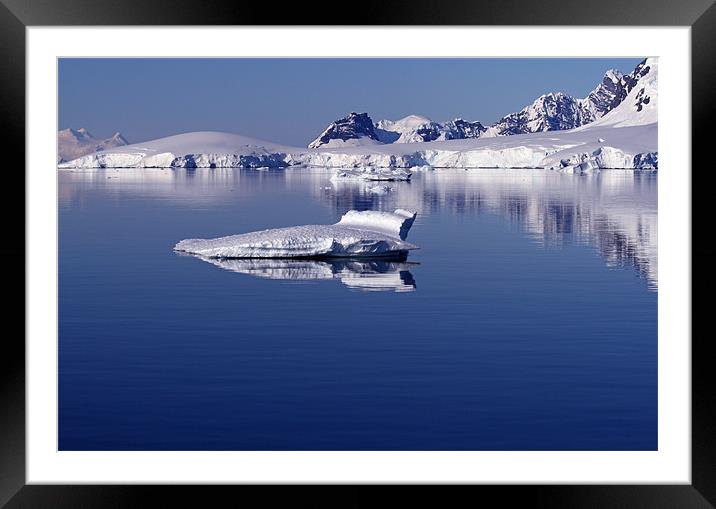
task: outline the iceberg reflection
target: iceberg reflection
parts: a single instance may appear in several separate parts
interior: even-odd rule
[[[379,260],[326,259],[322,260],[306,259],[221,259],[196,256],[195,257],[228,271],[271,279],[295,281],[311,281],[338,280],[348,287],[362,291],[377,291],[410,292],[415,290],[416,286],[415,280],[409,269],[414,263]]]

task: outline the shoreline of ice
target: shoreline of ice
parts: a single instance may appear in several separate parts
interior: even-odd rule
[[[339,169],[408,170],[415,167],[506,168],[531,168],[560,169],[585,164],[600,169],[641,169],[656,170],[658,166],[657,136],[658,123],[620,127],[609,125],[595,125],[564,131],[554,131],[499,137],[427,142],[310,149],[285,146],[233,134],[208,132],[189,133],[95,153],[58,165],[60,169],[130,168],[283,168],[291,166],[325,167]]]

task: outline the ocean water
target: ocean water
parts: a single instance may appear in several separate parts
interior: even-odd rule
[[[108,170],[59,172],[59,444],[60,450],[655,450],[657,446],[657,175],[613,170],[589,178],[539,170],[440,170],[416,173],[411,182],[382,183],[331,182],[328,168],[292,168],[284,170]],[[421,247],[404,263],[247,261],[208,262],[172,251],[174,244],[183,238],[220,236],[273,227],[336,222],[347,209],[392,210],[399,207],[417,210],[418,217],[407,239]]]

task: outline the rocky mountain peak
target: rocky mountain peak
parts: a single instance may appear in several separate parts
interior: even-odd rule
[[[362,138],[367,138],[375,141],[379,141],[372,119],[365,113],[350,112],[347,116],[337,120],[330,124],[321,135],[308,145],[309,148],[316,148],[329,143],[333,140],[341,140],[345,142],[349,140],[358,140]]]

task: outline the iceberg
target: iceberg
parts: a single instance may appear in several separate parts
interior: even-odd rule
[[[315,281],[338,280],[349,288],[364,291],[379,291],[410,292],[416,290],[416,283],[409,269],[412,264],[404,262],[377,260],[328,259],[322,260],[288,259],[227,259],[198,257],[203,260],[227,271],[268,279],[294,281]]]
[[[351,258],[384,258],[402,260],[406,259],[408,252],[419,247],[405,241],[408,233],[418,213],[400,209],[393,212],[367,211],[358,211],[352,210],[343,215],[338,223],[331,225],[310,225],[271,229],[211,239],[185,239],[176,244],[174,250],[200,256],[204,258],[332,258],[336,257]]]

